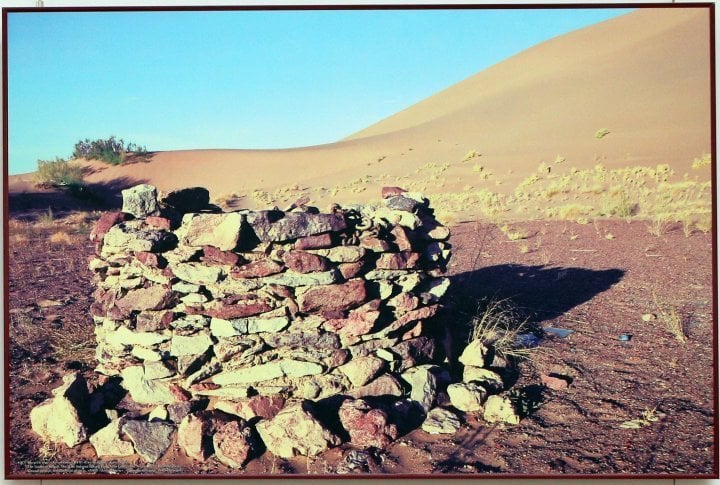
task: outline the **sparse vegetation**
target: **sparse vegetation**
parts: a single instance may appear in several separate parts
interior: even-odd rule
[[[608,129],[604,128],[597,130],[594,136],[595,136],[596,139],[601,139],[608,135],[610,132]]]
[[[687,333],[684,319],[676,305],[671,304],[660,300],[654,292],[653,294],[653,299],[659,320],[664,324],[665,328],[679,343],[684,344],[687,342]]]
[[[480,340],[487,345],[491,345],[496,354],[504,358],[528,358],[532,349],[522,346],[520,335],[530,332],[529,320],[521,318],[516,309],[508,299],[484,299],[479,302],[476,315],[472,318],[470,340]]]
[[[83,185],[83,172],[82,167],[69,162],[61,158],[57,158],[53,161],[49,160],[38,160],[38,168],[34,178],[35,183],[39,186],[47,188],[58,188],[79,187]]]
[[[126,142],[122,139],[117,139],[114,135],[106,139],[88,140],[90,139],[81,140],[75,144],[72,156],[77,159],[83,158],[91,160],[99,160],[112,165],[118,165],[124,163],[130,154],[137,155],[143,157],[147,155],[147,149],[143,146],[139,146],[134,143]]]

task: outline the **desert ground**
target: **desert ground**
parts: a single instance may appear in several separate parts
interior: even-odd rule
[[[79,160],[91,198],[78,199],[60,189],[38,188],[32,173],[8,177],[7,250],[9,430],[9,472],[13,475],[67,472],[67,463],[76,463],[76,472],[180,474],[399,474],[638,475],[717,476],[716,341],[715,259],[710,110],[709,24],[707,8],[645,9],[544,42],[334,144],[294,149],[257,151],[228,149],[152,152],[114,167],[97,161]],[[398,186],[427,195],[438,219],[451,228],[452,259],[448,271],[452,283],[441,325],[460,335],[484,302],[504,300],[540,340],[517,360],[506,385],[525,407],[520,425],[489,425],[472,413],[463,414],[462,428],[454,435],[436,436],[411,428],[387,449],[357,453],[347,443],[313,458],[279,459],[266,452],[241,470],[231,470],[213,459],[198,464],[176,450],[150,466],[138,458],[99,461],[88,443],[71,448],[41,442],[30,428],[28,410],[48,398],[67,372],[79,371],[96,384],[93,323],[88,311],[94,289],[87,263],[95,248],[88,235],[102,211],[120,208],[120,189],[147,182],[164,191],[193,186],[207,187],[215,204],[225,210],[285,208],[303,196],[324,212],[330,205],[378,202],[382,186]]]

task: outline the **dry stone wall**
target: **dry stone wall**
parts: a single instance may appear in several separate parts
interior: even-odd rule
[[[316,400],[335,395],[359,397],[379,395],[403,396],[403,372],[434,361],[437,351],[433,325],[450,282],[443,274],[450,256],[449,231],[435,220],[427,198],[387,187],[381,206],[334,206],[328,214],[303,206],[287,211],[274,210],[222,212],[209,204],[206,189],[185,189],[158,199],[154,186],[142,185],[124,192],[123,212],[103,214],[91,236],[97,243],[97,255],[89,262],[97,286],[91,311],[96,325],[98,373],[119,377],[133,400],[141,405],[171,405],[203,398],[230,402],[256,395]]]

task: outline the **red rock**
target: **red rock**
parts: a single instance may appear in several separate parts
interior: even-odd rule
[[[392,246],[388,241],[380,239],[375,236],[366,236],[360,239],[360,247],[367,249],[374,252],[385,252],[390,251]]]
[[[181,402],[189,401],[193,398],[190,392],[182,388],[177,384],[171,384],[168,388],[171,393]]]
[[[423,321],[418,321],[411,329],[407,331],[402,335],[401,340],[403,341],[415,338],[421,336],[423,331]]]
[[[331,248],[333,245],[333,239],[331,233],[325,233],[316,235],[308,236],[297,239],[294,245],[294,248],[303,250],[306,249],[318,249]]]
[[[393,270],[408,269],[415,269],[418,265],[420,254],[413,252],[401,252],[397,253],[387,253],[381,254],[376,263],[376,268],[381,269]]]
[[[203,245],[203,261],[210,264],[215,263],[234,266],[239,264],[241,260],[239,255],[231,251],[227,251],[208,245]]]
[[[119,212],[107,212],[101,215],[101,216],[95,223],[90,235],[90,241],[102,241],[105,234],[115,225],[133,218],[130,214]]]
[[[353,263],[342,263],[337,266],[344,279],[347,280],[354,278],[361,274],[365,266],[365,262],[361,260]]]
[[[164,217],[156,216],[149,216],[145,218],[145,222],[149,225],[159,229],[170,230],[172,225],[170,219]]]
[[[287,252],[283,256],[283,261],[288,268],[299,273],[307,273],[327,271],[330,267],[330,263],[326,258],[300,250],[292,250]]]
[[[344,402],[340,407],[338,414],[342,425],[350,436],[350,442],[355,445],[361,447],[374,447],[382,449],[388,447],[398,436],[397,426],[393,424],[388,424],[388,414],[379,409],[373,409],[366,401],[359,399],[355,400],[351,399]]]
[[[548,375],[541,375],[541,382],[547,387],[554,390],[562,390],[567,389],[572,379],[568,377],[557,375],[552,373]]]
[[[383,331],[387,334],[401,330],[410,323],[429,318],[435,315],[439,309],[439,305],[433,305],[413,310],[408,312],[383,329]]]
[[[218,424],[216,430],[212,436],[212,442],[216,457],[222,463],[232,468],[240,468],[244,466],[246,462],[256,454],[258,450],[257,440],[252,430],[244,420],[236,420]]]
[[[268,276],[282,272],[284,270],[283,266],[272,260],[268,259],[261,259],[241,266],[238,268],[234,268],[231,274],[232,277],[240,279],[245,278],[255,278]]]
[[[347,310],[358,306],[365,302],[367,295],[366,285],[364,280],[360,279],[355,279],[342,284],[317,286],[311,288],[300,297],[299,305],[302,312],[308,313],[339,310]]]
[[[409,368],[432,361],[436,353],[435,339],[425,336],[420,337],[404,341],[402,341],[389,349],[400,357],[400,365],[396,372],[401,372]]]
[[[176,295],[172,290],[158,285],[154,285],[147,288],[142,288],[130,291],[122,298],[116,301],[116,305],[120,310],[128,313],[132,311],[153,310],[161,310],[170,308],[175,305],[177,300]]]
[[[167,260],[163,257],[155,253],[141,251],[143,252],[136,252],[135,256],[143,265],[154,268],[159,268],[161,269],[167,266]]]
[[[410,234],[408,230],[404,227],[396,224],[390,232],[395,237],[394,242],[398,247],[400,251],[413,251],[413,246]]]
[[[230,417],[221,413],[212,411],[200,411],[186,416],[185,416],[178,427],[177,438],[178,444],[187,456],[199,461],[204,461],[213,454],[212,437],[221,425],[230,421]]]
[[[392,186],[385,186],[387,187],[382,187],[381,192],[382,199],[386,199],[395,196],[399,196],[408,191],[400,187]]]
[[[220,388],[221,386],[218,385],[213,383],[207,382],[200,382],[202,383],[197,383],[190,386],[191,391],[194,392],[200,392],[208,390],[215,390]]]
[[[258,396],[260,395],[237,401],[222,401],[216,404],[216,409],[232,414],[236,415],[247,420],[250,420],[256,417],[260,417],[266,419],[271,419],[283,409],[285,405],[285,399],[280,396]]]
[[[387,304],[395,309],[394,313],[396,317],[399,317],[419,307],[420,301],[418,297],[406,292],[402,292],[389,300]]]

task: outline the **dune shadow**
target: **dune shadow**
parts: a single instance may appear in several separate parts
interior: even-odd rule
[[[10,212],[20,212],[51,209],[56,212],[80,210],[103,210],[120,209],[122,205],[122,198],[121,191],[132,186],[146,182],[145,180],[128,177],[121,177],[107,182],[93,183],[88,183],[80,187],[72,187],[60,189],[44,190],[39,189],[19,192],[8,192],[7,197],[8,208]]]

